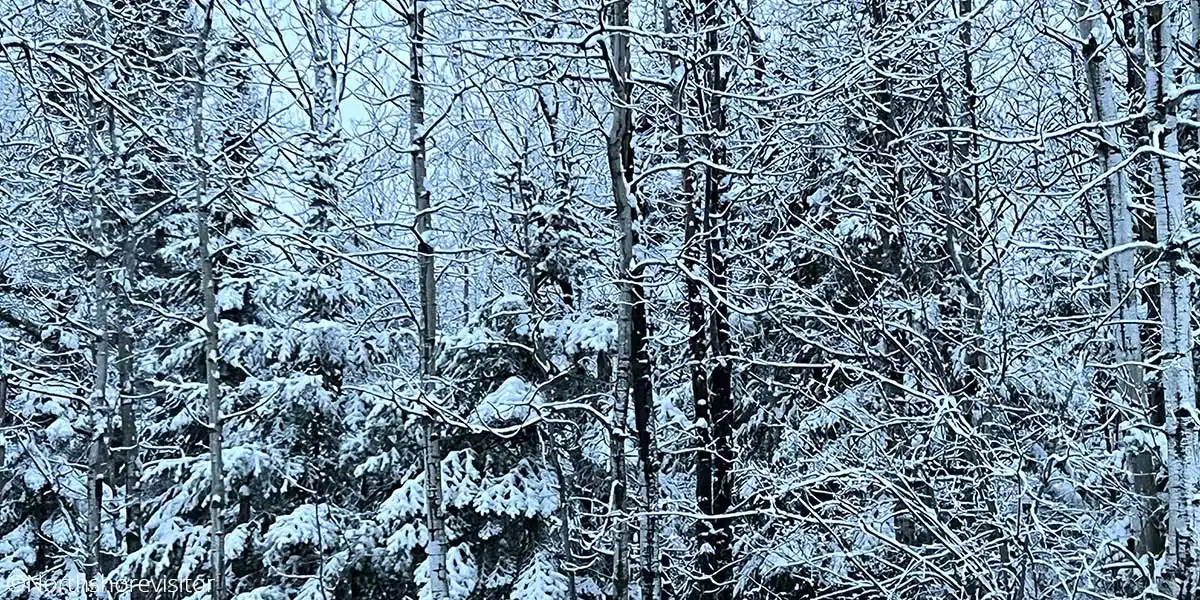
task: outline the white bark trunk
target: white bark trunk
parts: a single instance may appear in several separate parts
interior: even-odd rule
[[[1134,282],[1134,254],[1130,252],[1119,252],[1110,257],[1106,266],[1110,287],[1110,300],[1118,310],[1120,325],[1114,340],[1118,358],[1124,370],[1123,384],[1128,399],[1136,399],[1143,393],[1142,353],[1136,294],[1132,287]],[[1102,141],[1097,150],[1103,170],[1114,171],[1105,183],[1107,239],[1110,248],[1130,244],[1134,238],[1128,177],[1125,171],[1117,168],[1124,160],[1118,132],[1112,127],[1100,127]],[[1112,77],[1107,61],[1094,35],[1094,15],[1086,17],[1091,7],[1079,4],[1081,38],[1085,41],[1085,58],[1088,62],[1088,80],[1092,114],[1098,122],[1112,122],[1117,120],[1118,114],[1113,94]]]
[[[1200,459],[1197,455],[1196,391],[1192,353],[1191,320],[1191,289],[1189,277],[1181,264],[1187,260],[1185,241],[1189,234],[1184,212],[1185,201],[1180,163],[1169,156],[1178,154],[1177,103],[1169,95],[1176,62],[1172,26],[1161,0],[1146,5],[1147,27],[1146,69],[1147,105],[1151,112],[1151,142],[1166,154],[1154,154],[1151,175],[1156,207],[1156,227],[1158,240],[1165,248],[1161,263],[1162,379],[1166,417],[1168,492],[1168,543],[1163,585],[1179,599],[1195,599],[1200,592],[1200,581],[1197,530],[1197,493],[1200,489]]]
[[[1142,413],[1142,422],[1148,425],[1151,421],[1151,407],[1146,393],[1133,252],[1127,251],[1111,255],[1105,263],[1110,304],[1118,321],[1113,338],[1114,359],[1118,366],[1118,386],[1126,405],[1139,408]],[[1112,172],[1105,182],[1105,241],[1110,249],[1130,244],[1134,239],[1131,193],[1126,170],[1119,168],[1125,158],[1118,130],[1103,125],[1100,129],[1101,140],[1096,149],[1102,172]],[[1098,15],[1087,0],[1082,0],[1076,4],[1090,103],[1090,111],[1093,119],[1101,123],[1116,122],[1118,114],[1113,94],[1112,74],[1096,31]],[[1130,458],[1130,467],[1133,472],[1135,491],[1142,496],[1142,507],[1135,526],[1142,551],[1156,557],[1163,552],[1162,530],[1159,521],[1156,476],[1157,467],[1152,449],[1139,449]]]
[[[418,254],[422,323],[421,366],[423,391],[428,391],[436,374],[436,362],[435,351],[437,324],[435,264],[432,244],[429,239],[432,219],[430,196],[425,186],[427,142],[424,121],[424,85],[422,79],[424,32],[424,10],[419,0],[414,0],[409,20],[411,77],[409,133],[411,138],[413,195],[416,212],[415,227],[418,240]],[[428,557],[427,565],[431,594],[433,600],[446,600],[450,597],[446,561],[447,541],[442,511],[440,426],[432,413],[424,431],[426,479],[425,493],[427,522],[430,538],[426,549]]]

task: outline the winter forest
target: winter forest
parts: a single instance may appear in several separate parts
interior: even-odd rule
[[[0,600],[936,600],[1200,600],[1200,414],[1197,410],[1194,281],[1200,277],[1200,0],[0,0]]]

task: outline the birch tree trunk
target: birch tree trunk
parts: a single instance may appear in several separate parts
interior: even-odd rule
[[[631,533],[626,524],[626,483],[625,446],[628,403],[631,386],[631,343],[633,292],[629,279],[633,256],[632,208],[628,187],[628,179],[632,166],[632,130],[630,64],[630,47],[628,34],[621,31],[628,23],[629,4],[627,0],[618,0],[612,5],[611,25],[619,30],[610,35],[609,73],[615,92],[612,121],[607,140],[607,160],[620,231],[619,270],[620,307],[618,329],[618,353],[610,450],[612,465],[612,484],[609,510],[614,526],[613,568],[614,600],[627,600],[629,593],[629,549]]]
[[[1177,99],[1170,97],[1176,62],[1172,27],[1163,0],[1156,0],[1146,4],[1146,100],[1151,112],[1151,141],[1157,151],[1152,160],[1151,177],[1155,199],[1157,239],[1165,248],[1160,265],[1160,295],[1162,335],[1162,379],[1166,419],[1168,494],[1168,522],[1166,563],[1163,570],[1163,584],[1176,598],[1190,600],[1200,596],[1200,542],[1197,538],[1197,494],[1200,482],[1197,437],[1196,393],[1192,352],[1191,321],[1191,288],[1188,273],[1184,268],[1189,233],[1184,212],[1185,202],[1180,164],[1174,157],[1178,152]]]
[[[409,20],[411,77],[409,134],[411,139],[413,194],[416,212],[415,227],[417,237],[418,271],[421,302],[421,361],[423,393],[429,390],[436,373],[435,349],[437,326],[435,265],[434,251],[429,239],[432,218],[430,196],[425,187],[427,138],[424,129],[424,85],[422,79],[424,32],[424,11],[419,0],[414,0]],[[440,427],[435,413],[430,407],[430,417],[425,426],[424,436],[426,479],[425,492],[427,523],[430,538],[427,546],[428,562],[427,566],[432,599],[446,600],[450,597],[446,561],[447,542],[442,512]]]
[[[630,44],[628,34],[617,32],[611,36],[610,74],[616,98],[607,147],[608,164],[619,227],[620,303],[618,374],[615,390],[613,448],[614,508],[620,520],[626,513],[626,482],[624,449],[625,429],[629,404],[632,399],[639,461],[643,510],[639,518],[640,563],[639,568],[640,592],[643,600],[653,600],[659,585],[657,537],[658,471],[654,432],[652,369],[648,347],[648,320],[643,267],[637,263],[635,249],[640,243],[637,222],[643,216],[635,205],[630,186],[633,177],[632,122],[632,92]],[[626,598],[630,571],[630,531],[622,519],[617,526],[614,553],[614,575],[618,598]],[[629,23],[629,1],[619,0],[613,7],[612,26],[625,28]]]
[[[1149,425],[1151,409],[1146,392],[1138,308],[1138,292],[1135,287],[1134,256],[1131,250],[1113,253],[1106,261],[1106,275],[1110,303],[1118,319],[1113,341],[1114,358],[1119,368],[1117,377],[1119,390],[1126,405],[1141,408],[1145,424]],[[1101,140],[1096,151],[1101,171],[1110,173],[1105,182],[1104,192],[1106,213],[1103,220],[1106,226],[1105,237],[1109,248],[1119,248],[1134,242],[1133,220],[1130,208],[1132,202],[1127,173],[1121,166],[1125,159],[1118,132],[1108,125],[1100,128]],[[1101,123],[1115,122],[1118,117],[1113,92],[1112,78],[1106,56],[1096,37],[1096,17],[1089,2],[1079,2],[1076,6],[1090,102],[1090,111],[1094,119]],[[1163,549],[1160,508],[1157,497],[1159,490],[1156,481],[1157,465],[1153,448],[1139,448],[1130,459],[1135,489],[1141,495],[1143,508],[1138,518],[1136,535],[1139,541],[1139,550],[1154,557],[1161,556]]]
[[[1200,85],[1200,0],[1188,0],[1188,10],[1192,36],[1190,42],[1192,53],[1188,64],[1192,66],[1191,81],[1193,85]],[[1194,121],[1200,118],[1200,98],[1191,98],[1190,118]],[[1200,149],[1200,130],[1192,126],[1191,133],[1194,145],[1190,150]]]
[[[218,325],[216,311],[214,274],[210,249],[208,189],[209,168],[206,156],[203,123],[203,102],[205,91],[207,40],[212,24],[212,2],[206,5],[205,20],[196,42],[195,52],[196,70],[192,109],[192,151],[198,175],[194,201],[198,236],[198,250],[205,325],[205,370],[207,406],[209,426],[210,480],[210,526],[211,600],[225,600],[224,534],[223,511],[225,500],[222,457],[222,425],[218,356]]]

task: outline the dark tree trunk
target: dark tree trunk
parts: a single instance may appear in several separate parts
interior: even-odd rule
[[[732,443],[733,425],[732,380],[730,360],[730,335],[726,300],[728,288],[726,246],[729,208],[724,192],[726,152],[722,135],[726,128],[723,98],[727,81],[722,69],[719,32],[723,17],[717,1],[706,3],[703,20],[706,28],[705,43],[708,56],[706,77],[707,97],[703,98],[707,129],[712,132],[708,138],[709,163],[705,168],[704,191],[704,241],[710,287],[707,326],[700,329],[707,332],[709,369],[707,384],[707,401],[703,406],[697,398],[697,419],[700,436],[699,454],[706,456],[697,465],[697,500],[704,519],[696,528],[701,551],[698,559],[700,600],[730,600],[733,593],[733,520],[727,516],[732,500]],[[710,473],[700,473],[706,467]]]

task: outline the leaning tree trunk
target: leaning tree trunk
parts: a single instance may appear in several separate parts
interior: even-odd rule
[[[1156,0],[1146,4],[1146,100],[1151,112],[1152,142],[1158,151],[1152,158],[1151,175],[1155,201],[1157,238],[1163,249],[1160,274],[1160,316],[1162,328],[1162,381],[1166,419],[1168,490],[1168,543],[1163,585],[1180,600],[1193,600],[1200,596],[1200,543],[1197,537],[1197,506],[1198,478],[1196,393],[1191,338],[1191,289],[1188,272],[1184,269],[1189,234],[1184,209],[1185,204],[1180,163],[1174,158],[1178,153],[1177,99],[1168,96],[1169,78],[1174,77],[1176,60],[1172,28],[1162,0]]]
[[[204,23],[197,39],[195,51],[196,69],[192,108],[192,150],[198,177],[194,199],[198,238],[198,250],[203,300],[205,339],[205,371],[209,437],[210,469],[210,524],[211,600],[225,600],[224,527],[222,514],[225,501],[222,456],[222,429],[221,404],[217,357],[219,351],[214,279],[209,236],[209,208],[207,194],[209,171],[205,153],[205,144],[203,124],[203,100],[205,91],[207,39],[212,25],[212,3],[208,3]]]
[[[432,218],[430,196],[425,186],[427,133],[424,129],[424,85],[422,79],[422,56],[424,40],[424,10],[418,0],[414,0],[409,20],[411,77],[410,84],[410,130],[413,192],[416,213],[415,220],[421,305],[421,366],[423,391],[428,390],[436,373],[435,349],[437,324],[435,266],[433,248],[429,238]],[[442,511],[440,427],[431,404],[429,421],[425,424],[425,458],[426,476],[425,495],[429,541],[426,549],[428,557],[427,569],[430,583],[431,597],[435,600],[449,600],[449,591],[446,561],[447,541]]]

